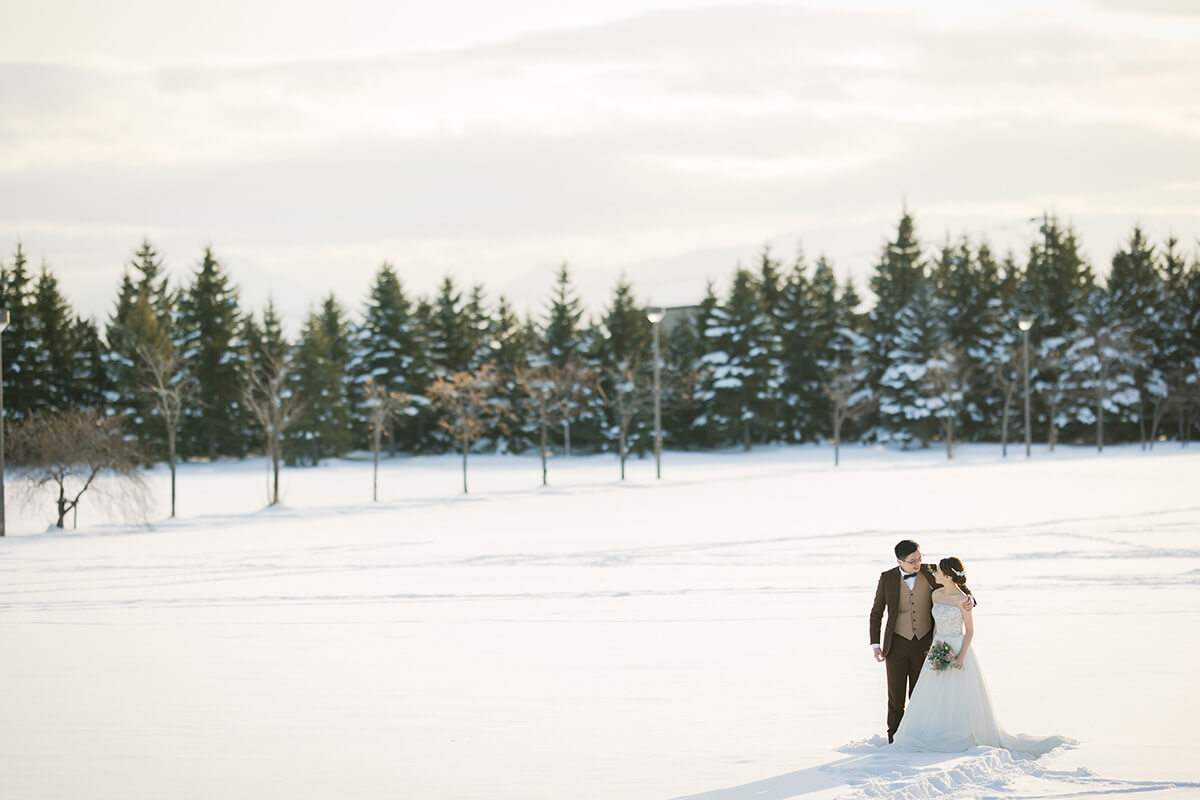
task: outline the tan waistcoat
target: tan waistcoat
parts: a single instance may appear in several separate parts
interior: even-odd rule
[[[905,582],[901,579],[899,590],[899,603],[897,619],[894,628],[894,633],[910,640],[926,636],[932,630],[932,590],[925,578],[919,575],[914,582],[914,589],[909,590]]]

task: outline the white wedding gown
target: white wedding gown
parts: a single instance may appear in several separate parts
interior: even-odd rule
[[[951,668],[938,673],[927,661],[923,666],[894,739],[894,746],[908,750],[942,752],[958,752],[982,745],[1038,756],[1070,740],[1060,736],[1040,737],[1008,733],[1000,726],[994,711],[988,689],[972,647],[967,651],[962,669]],[[935,602],[932,609],[935,625],[934,643],[945,640],[957,654],[963,644],[963,621],[960,606]]]

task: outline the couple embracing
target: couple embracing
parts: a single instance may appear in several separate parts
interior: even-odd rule
[[[876,660],[886,664],[888,695],[887,731],[889,744],[912,751],[956,752],[983,745],[1033,755],[1042,754],[1070,740],[1060,736],[1040,737],[1006,733],[997,720],[985,681],[971,645],[973,640],[975,599],[967,585],[964,564],[956,557],[943,558],[936,564],[924,564],[918,543],[906,539],[894,546],[897,566],[881,573],[870,617],[870,640]],[[882,624],[885,608],[888,622]]]

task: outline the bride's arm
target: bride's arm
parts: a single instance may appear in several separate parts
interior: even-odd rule
[[[973,638],[973,612],[969,609],[964,609],[962,612],[964,627],[964,636],[962,645],[956,657],[956,663],[959,668],[963,666],[965,655]]]

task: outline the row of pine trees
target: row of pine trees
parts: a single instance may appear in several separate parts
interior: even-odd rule
[[[841,439],[924,446],[934,441],[993,441],[1023,437],[1024,345],[1018,321],[1028,318],[1033,438],[1036,442],[1190,440],[1200,419],[1200,264],[1172,239],[1155,245],[1136,226],[1112,260],[1107,280],[1101,282],[1081,255],[1076,233],[1049,217],[1028,254],[996,256],[985,242],[950,241],[934,252],[923,252],[907,210],[873,270],[868,287],[877,300],[867,312],[852,281],[839,284],[828,258],[780,260],[766,247],[751,268],[738,265],[724,297],[710,284],[695,306],[671,310],[662,326],[663,446],[680,450]],[[11,319],[2,337],[4,408],[7,424],[52,409],[88,407],[119,415],[152,459],[165,458],[167,437],[141,354],[167,350],[180,356],[171,380],[189,382],[178,428],[178,453],[185,458],[241,457],[261,449],[265,438],[246,406],[246,384],[258,363],[283,357],[288,365],[287,392],[301,400],[299,418],[285,436],[286,460],[309,465],[369,446],[367,383],[406,398],[387,428],[386,445],[392,452],[425,453],[454,449],[429,390],[436,380],[493,366],[502,379],[491,401],[506,405],[506,422],[478,440],[477,449],[519,452],[538,445],[539,421],[519,376],[538,365],[571,366],[582,390],[567,394],[553,434],[556,450],[614,451],[623,432],[628,451],[652,448],[652,326],[629,281],[620,281],[602,312],[587,319],[564,265],[540,315],[519,315],[503,297],[491,304],[482,286],[462,287],[447,276],[434,297],[411,297],[393,267],[385,263],[376,273],[361,315],[354,315],[332,294],[313,307],[291,342],[272,303],[255,314],[243,309],[235,283],[211,248],[205,250],[187,285],[172,286],[153,243],[145,240],[132,256],[104,328],[73,313],[48,265],[31,271],[21,245],[0,269],[0,303]]]

